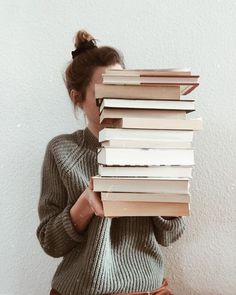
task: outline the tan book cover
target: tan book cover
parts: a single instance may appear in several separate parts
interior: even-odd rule
[[[169,129],[176,130],[193,130],[197,131],[202,129],[202,122],[201,118],[185,120],[179,119],[171,119],[145,118],[124,118],[120,119],[111,119],[105,120],[102,124],[103,127],[122,128],[146,129],[157,129],[166,130],[164,129],[171,130]]]
[[[184,110],[170,110],[142,109],[136,109],[116,108],[104,108],[100,114],[100,123],[102,123],[105,119],[122,118],[159,118],[178,119],[186,119],[186,111]]]
[[[190,201],[190,195],[188,194],[174,194],[146,193],[139,193],[113,192],[101,192],[101,197],[102,201],[122,201],[143,202],[158,202],[179,203],[189,203]]]
[[[114,98],[137,99],[146,99],[179,100],[181,99],[180,94],[180,86],[163,86],[155,87],[157,86],[133,85],[111,85],[99,84],[95,84],[95,98],[100,99],[106,97]]]
[[[189,203],[175,203],[153,202],[137,202],[115,201],[103,201],[104,217],[111,217],[134,216],[189,216],[190,212]]]

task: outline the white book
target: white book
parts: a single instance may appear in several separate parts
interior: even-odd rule
[[[108,165],[118,165],[123,166],[128,165],[135,166],[158,165],[194,165],[194,153],[193,149],[141,149],[125,148],[127,149],[119,148],[111,148],[99,148],[98,153],[97,159],[99,164]]]
[[[183,148],[192,148],[192,142],[178,141],[161,141],[151,140],[147,141],[141,140],[111,140],[107,141],[103,141],[100,146],[107,147],[127,148],[176,148],[174,149]]]
[[[186,112],[190,112],[195,110],[195,108],[194,101],[186,100],[174,101],[176,100],[144,100],[138,99],[140,100],[130,99],[119,99],[117,98],[113,99],[108,98],[104,98],[100,106],[100,112],[105,108],[123,108],[144,109],[156,109],[177,110],[185,110]]]
[[[192,166],[151,166],[145,167],[139,166],[135,167],[131,166],[109,166],[99,165],[98,168],[98,172],[100,176],[115,177],[150,177],[155,178],[153,177],[162,178],[187,178],[191,179],[192,177]]]
[[[181,203],[189,203],[190,201],[190,195],[188,194],[173,194],[161,193],[163,194],[157,193],[136,193],[129,192],[131,193],[121,192],[101,192],[101,200],[104,201],[120,201],[141,202],[160,202]]]
[[[152,140],[161,141],[179,141],[192,142],[193,138],[193,131],[177,130],[156,130],[134,129],[130,129],[108,128],[103,128],[99,133],[99,142],[101,142],[109,140],[136,140],[141,141],[139,140],[148,141]]]

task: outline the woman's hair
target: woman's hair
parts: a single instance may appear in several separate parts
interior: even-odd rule
[[[125,67],[122,53],[116,49],[112,47],[105,46],[97,47],[95,38],[87,32],[83,30],[77,32],[75,39],[75,43],[74,43],[76,50],[72,52],[73,59],[69,64],[65,71],[64,81],[70,97],[74,105],[74,112],[79,104],[85,100],[86,94],[86,90],[92,78],[93,74],[97,67],[104,66],[110,66],[116,64],[120,64],[123,68]],[[73,100],[70,94],[72,89],[77,90],[80,94],[79,100],[75,101]]]

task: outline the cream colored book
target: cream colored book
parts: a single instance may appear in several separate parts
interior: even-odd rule
[[[188,194],[174,194],[146,193],[131,193],[111,192],[103,192],[102,191],[101,196],[102,201],[122,201],[143,202],[158,202],[179,203],[189,203],[190,201],[190,195]]]
[[[160,178],[187,178],[191,179],[192,177],[192,166],[150,166],[146,167],[138,166],[109,166],[99,165],[98,168],[98,172],[100,176],[117,177],[148,177],[155,178],[153,177]]]
[[[156,118],[122,118],[120,119],[110,119],[101,124],[103,127],[118,128],[123,128],[144,129],[148,129],[177,130],[201,130],[202,128],[202,120],[201,118],[185,120],[181,119],[166,119],[160,118],[162,119]]]
[[[116,119],[125,118],[154,118],[158,119],[162,118],[169,119],[186,119],[186,112],[181,110],[180,111],[176,110],[155,110],[149,109],[151,110],[143,109],[134,109],[114,108],[106,108],[104,109],[103,109],[100,115],[100,123],[101,123],[106,119],[113,119],[118,118]]]
[[[111,217],[134,216],[190,216],[190,208],[189,203],[175,203],[153,202],[137,202],[115,201],[103,201],[104,217]]]
[[[179,178],[174,179],[170,179],[146,178],[130,178],[132,177],[127,178],[109,177],[93,176],[93,181],[94,191],[101,192],[124,192],[157,193],[166,193],[185,194],[189,194],[189,179]]]
[[[127,165],[134,166],[140,166],[163,165],[194,165],[194,153],[193,149],[157,149],[125,148],[127,149],[121,148],[115,148],[105,147],[98,149],[98,154],[97,159],[99,164],[108,165],[114,165],[123,166]]]

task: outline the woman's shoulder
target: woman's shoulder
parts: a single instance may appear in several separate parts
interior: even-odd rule
[[[70,157],[70,155],[75,153],[75,151],[78,152],[83,148],[83,130],[77,130],[71,133],[66,133],[60,134],[55,136],[50,139],[45,150],[53,154],[56,161],[57,162],[62,162]]]

